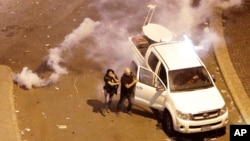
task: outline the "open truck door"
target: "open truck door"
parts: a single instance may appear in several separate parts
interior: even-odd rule
[[[139,66],[137,70],[137,80],[138,78],[139,82],[137,82],[135,90],[135,101],[144,105],[145,105],[159,109],[159,108],[162,109],[164,104],[162,103],[164,102],[166,97],[165,95],[167,91],[166,92],[166,87],[162,81],[158,76],[158,75],[153,72],[150,70],[143,67]]]

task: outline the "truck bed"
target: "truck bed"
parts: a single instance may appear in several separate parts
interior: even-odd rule
[[[146,52],[148,48],[152,43],[152,41],[145,36],[139,35],[135,36],[134,35],[131,39],[131,40],[134,45],[139,51],[144,58],[146,53]]]

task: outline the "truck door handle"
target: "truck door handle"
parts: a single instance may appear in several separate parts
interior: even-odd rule
[[[137,89],[144,89],[140,86],[137,86]]]

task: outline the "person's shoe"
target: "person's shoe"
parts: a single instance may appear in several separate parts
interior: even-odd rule
[[[100,113],[104,116],[106,116],[106,114],[105,110],[101,108],[100,111]]]

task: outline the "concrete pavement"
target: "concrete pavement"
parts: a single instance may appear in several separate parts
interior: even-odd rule
[[[210,29],[217,33],[217,35],[221,37],[222,40],[218,41],[220,42],[214,42],[213,45],[216,58],[217,61],[220,69],[232,96],[243,118],[247,124],[250,124],[250,101],[248,96],[244,89],[244,88],[241,81],[240,80],[232,63],[227,49],[226,43],[224,39],[224,34],[222,24],[222,10],[219,8],[214,8],[214,13],[211,19],[210,20]]]
[[[8,141],[21,141],[21,138],[16,117],[15,110],[13,91],[12,71],[9,67],[0,65],[0,105],[1,103],[0,110],[1,114],[0,115],[0,122],[1,126],[0,131],[1,140]],[[215,53],[219,66],[233,98],[242,116],[246,123],[250,124],[250,103],[249,98],[246,93],[238,76],[231,62],[227,49],[226,44],[224,40],[220,41],[222,42],[217,42],[213,43]],[[222,12],[221,9],[214,9],[214,15],[210,21],[210,29],[213,30],[220,36],[224,39],[221,16]]]
[[[0,137],[2,141],[21,141],[21,137],[19,132],[17,120],[15,112],[15,107],[14,103],[13,90],[12,71],[9,67],[0,65],[0,114],[0,126],[1,124],[0,133]]]

